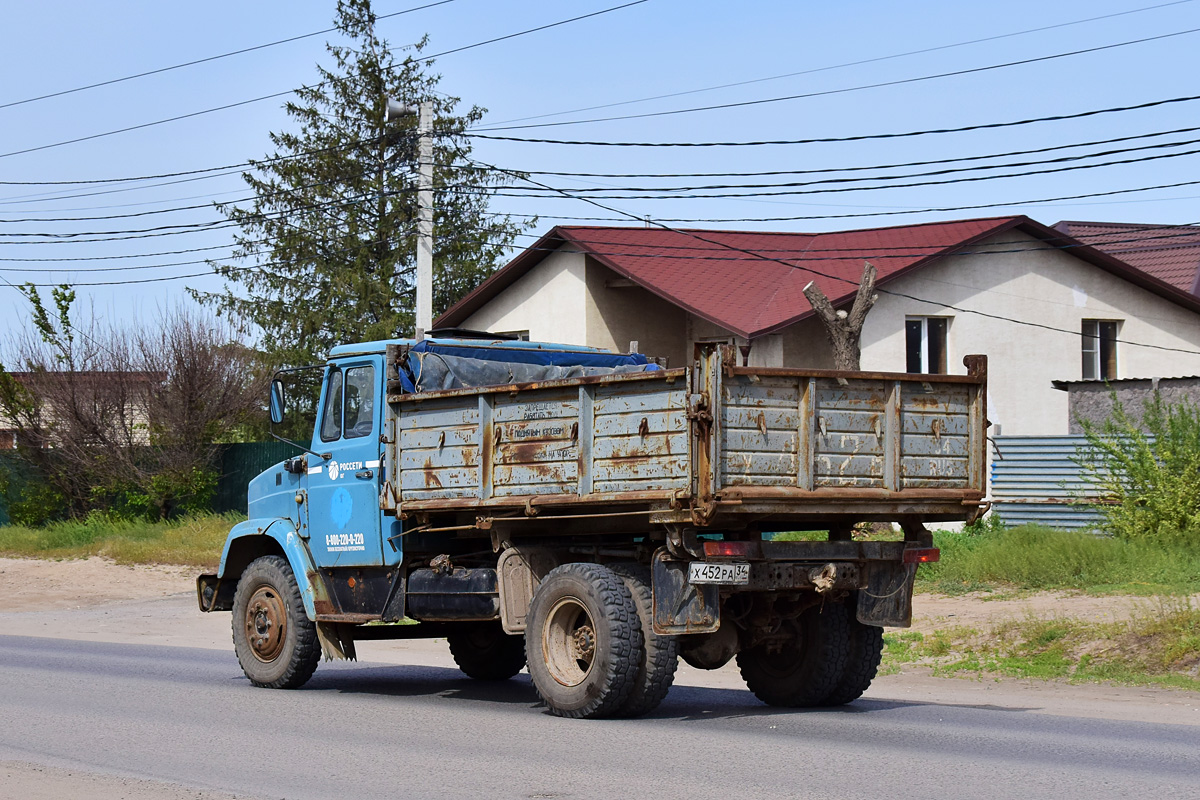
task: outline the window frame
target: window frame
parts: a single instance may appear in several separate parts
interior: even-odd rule
[[[905,315],[905,344],[906,364],[905,371],[911,374],[949,374],[948,359],[950,317],[939,316]],[[913,370],[911,360],[912,354],[912,343],[910,339],[910,325],[915,322],[920,324],[920,339],[917,345],[917,369]],[[938,328],[936,338],[930,335],[931,322],[938,323],[934,327]],[[938,347],[936,353],[931,351],[930,343],[936,339]],[[931,364],[935,359],[937,364]]]
[[[342,385],[342,422],[341,439],[357,439],[369,436],[374,432],[375,412],[374,396],[375,392],[375,364],[359,364],[345,367]],[[350,402],[350,394],[347,390],[350,385],[350,374],[364,369],[368,375],[366,390],[372,398],[371,409],[371,427],[365,433],[352,433],[347,430],[346,424],[348,407]],[[356,414],[356,422],[361,411],[362,403],[361,398],[357,400],[359,404],[359,410]]]
[[[344,378],[342,369],[338,366],[332,366],[326,376],[325,383],[324,400],[318,427],[318,435],[323,443],[327,443],[337,441],[342,438],[342,412],[344,401]],[[336,408],[336,429],[331,436],[327,436],[327,424],[330,420],[330,410]],[[336,407],[331,401],[334,391],[334,377],[337,377],[337,398]]]
[[[1117,353],[1121,320],[1105,319],[1082,319],[1081,326],[1081,379],[1087,381],[1109,381],[1118,379],[1119,362]]]

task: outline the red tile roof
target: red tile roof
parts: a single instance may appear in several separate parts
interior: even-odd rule
[[[1055,229],[1124,261],[1134,267],[1186,292],[1200,295],[1200,230],[1195,227],[1094,222],[1064,221],[1056,224]]]
[[[826,233],[776,233],[624,227],[557,226],[437,319],[434,327],[458,326],[489,300],[554,251],[562,249],[583,252],[618,273],[671,302],[747,339],[775,332],[814,313],[801,290],[813,280],[836,306],[848,302],[856,292],[865,260],[877,268],[879,285],[999,233],[1013,228],[1056,245],[1075,242],[1056,231],[1023,216],[966,220]],[[1171,287],[1089,247],[1077,247],[1069,252],[1098,266],[1200,311],[1198,298],[1183,296]]]

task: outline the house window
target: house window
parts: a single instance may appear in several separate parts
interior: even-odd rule
[[[1117,359],[1116,350],[1119,321],[1107,320],[1084,320],[1082,324],[1082,380],[1111,380],[1117,378]]]
[[[516,330],[514,331],[507,331],[497,332],[496,335],[500,337],[512,337],[517,340],[522,341],[530,341],[530,334],[529,330]]]
[[[920,373],[943,374],[947,372],[946,358],[948,319],[943,317],[907,317],[906,322],[906,371],[910,373]]]

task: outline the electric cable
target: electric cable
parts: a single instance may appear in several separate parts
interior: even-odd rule
[[[1200,95],[1176,97],[1136,104],[1003,122],[983,123],[952,128],[939,128],[895,133],[863,134],[841,137],[828,137],[782,140],[724,141],[694,142],[668,142],[573,140],[492,135],[463,130],[465,137],[490,140],[577,146],[618,147],[679,147],[683,148],[783,146],[879,140],[979,131],[1086,118],[1093,116],[1139,110],[1200,100]]]
[[[1111,155],[1182,146],[1200,143],[1200,138],[1182,141],[1116,149],[1048,159],[988,165],[962,167],[892,176],[871,176],[852,178],[831,178],[813,181],[784,183],[712,185],[704,186],[636,188],[632,187],[617,187],[569,189],[573,193],[590,193],[614,190],[623,192],[690,191],[734,189],[800,187],[813,185],[897,180],[978,171],[1063,163]],[[37,217],[33,218],[7,219],[0,218],[0,224],[48,222],[76,222],[131,218],[213,207],[208,203],[110,215],[54,218]],[[890,165],[879,167],[830,168],[792,172],[774,171],[768,175],[801,174],[816,174],[867,169],[889,169],[906,165]],[[1020,174],[985,176],[969,180],[995,179],[1040,174],[1046,171],[1035,171]],[[1010,154],[967,157],[961,160],[972,160],[1003,157]],[[928,162],[913,162],[931,164],[954,163],[960,159],[947,159]],[[1086,166],[1089,168],[1135,162],[1118,161]],[[243,197],[226,203],[252,202],[257,197]],[[1064,145],[1030,152],[1040,152],[1076,146]],[[661,174],[653,177],[693,177],[686,174],[674,175]],[[329,185],[329,182],[319,182],[300,189]],[[887,186],[862,187],[862,191],[893,187]],[[529,174],[555,174],[574,175],[574,173],[550,173],[534,171]],[[1200,130],[1197,126],[1169,133]],[[1173,155],[1196,154],[1196,150]],[[906,184],[903,188],[924,184]],[[0,210],[0,214],[15,213]],[[1139,136],[1119,139],[1143,138]]]
[[[145,71],[138,73],[24,99],[0,104],[0,110],[75,93],[193,66],[305,39],[337,31],[336,27],[326,29],[232,51],[165,67]],[[456,0],[440,0],[428,4],[374,17],[376,22],[382,20],[450,3]]]
[[[21,149],[0,154],[0,158],[4,158],[36,152],[133,131],[251,104],[292,94],[300,90],[287,90],[154,121],[52,143]],[[422,61],[429,61],[442,56],[463,51],[495,42],[545,30],[550,28],[593,17],[643,3],[649,0],[635,0],[626,3],[557,22],[528,29],[504,36],[486,40],[428,56],[423,56],[413,60]],[[322,81],[311,87],[300,87],[310,89],[323,85],[328,81]]]
[[[691,230],[673,228],[658,221],[643,218],[615,207],[602,204],[589,197],[575,197],[558,189],[567,198],[581,201],[641,223],[647,223],[663,229],[729,250],[742,253],[758,260],[780,264],[791,269],[801,269],[814,275],[855,286],[859,285],[856,281],[841,276],[833,275],[805,267],[797,267],[786,260],[764,255],[755,251],[711,239]],[[905,293],[875,287],[877,292],[899,297],[921,303],[1005,322],[1083,337],[1082,333],[1046,324],[1012,318],[973,309],[965,308],[944,302],[930,300]],[[1117,339],[1116,341],[1129,345],[1164,351],[1200,355],[1200,351]],[[522,179],[545,188],[551,188],[529,178],[510,173],[515,179]],[[501,172],[506,172],[501,168],[476,161],[484,166],[488,166]]]
[[[695,89],[568,110],[499,121],[491,124],[499,125],[603,109],[744,86],[874,63],[1010,38],[1102,20],[1150,11],[1190,2],[1192,0],[1176,0],[1171,2],[1030,29],[900,53],[814,68],[773,76],[752,79]]]
[[[809,98],[843,94],[870,89],[904,85],[950,77],[972,74],[1087,54],[1193,34],[1200,31],[1199,27],[1159,35],[1077,50],[984,66],[951,71],[910,78],[879,82],[850,87],[776,97],[664,111],[566,121],[476,128],[472,129],[484,132],[504,130],[520,130],[649,118],[762,105]]]

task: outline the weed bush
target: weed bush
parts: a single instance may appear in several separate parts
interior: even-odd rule
[[[1148,539],[1166,543],[1176,542],[1200,549],[1200,409],[1186,399],[1176,404],[1167,404],[1157,392],[1145,404],[1140,424],[1113,395],[1113,413],[1102,426],[1083,422],[1088,447],[1077,460],[1086,476],[1101,488],[1106,502],[1097,506],[1103,516],[1105,530],[1124,540]]]

